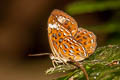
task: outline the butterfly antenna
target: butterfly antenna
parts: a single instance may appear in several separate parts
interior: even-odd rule
[[[86,78],[86,80],[89,80],[88,74],[86,70],[83,65],[76,61],[72,59],[69,59],[74,63],[75,63],[76,66],[80,68],[83,72]]]
[[[39,53],[35,54],[28,54],[28,56],[43,56],[50,55],[50,53]]]

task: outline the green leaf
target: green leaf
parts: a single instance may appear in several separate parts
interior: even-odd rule
[[[120,0],[115,0],[117,1],[111,0],[109,1],[98,1],[94,2],[96,1],[92,2],[88,2],[90,1],[84,2],[78,1],[67,5],[65,9],[67,13],[68,12],[69,14],[76,15],[74,14],[88,13],[98,11],[102,11],[110,9],[119,9],[120,7]]]
[[[118,45],[110,45],[102,47],[97,48],[97,49],[93,55],[92,55],[87,59],[86,59],[82,62],[80,63],[83,64],[86,69],[88,73],[89,77],[90,80],[120,80],[120,63],[119,65],[120,59],[120,46]],[[74,70],[70,72],[64,77],[59,78],[56,80],[67,80],[71,78],[74,80],[84,80],[86,79],[82,71],[81,70],[81,69],[72,66],[74,65],[70,64],[68,65],[60,66],[59,64],[59,68],[58,66],[54,69],[52,70],[51,74],[54,73],[58,72],[62,72],[62,69],[57,69],[60,68],[62,68],[63,67],[65,71]],[[47,72],[49,71],[50,73],[50,69],[48,69]],[[114,63],[115,61],[116,63],[116,64]],[[69,70],[68,68],[69,65]]]
[[[59,78],[56,80],[65,80],[65,79],[67,76]]]

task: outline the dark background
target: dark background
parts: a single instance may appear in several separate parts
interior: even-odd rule
[[[28,57],[27,55],[31,53],[31,54],[40,53],[51,53],[51,52],[48,41],[47,28],[47,20],[49,16],[51,11],[55,9],[59,9],[64,11],[66,12],[75,18],[78,23],[79,26],[86,28],[92,31],[96,34],[97,38],[98,47],[110,44],[119,44],[120,40],[120,27],[112,26],[112,28],[107,25],[108,26],[103,25],[111,22],[109,22],[112,18],[112,21],[120,23],[119,22],[119,15],[118,13],[116,18],[115,16],[116,12],[119,12],[119,9],[111,10],[113,9],[108,9],[101,11],[89,12],[83,13],[71,14],[71,12],[67,10],[66,6],[74,2],[79,1],[79,2],[83,0],[0,0],[0,80],[51,80],[61,75],[62,73],[51,75],[47,75],[46,76],[45,71],[52,66],[51,59],[50,61],[49,56],[35,57]],[[87,2],[95,2],[100,0],[84,0]],[[101,25],[102,27],[98,26]],[[110,29],[111,31],[108,30]]]

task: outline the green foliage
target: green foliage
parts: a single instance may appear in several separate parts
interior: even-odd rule
[[[102,1],[90,2],[86,1],[88,2],[80,2],[82,1],[72,3],[66,6],[66,12],[67,12],[72,15],[83,13],[92,12],[98,11],[102,11],[110,9],[119,9],[120,7],[120,1],[119,0],[113,1],[115,0],[111,0],[109,1]]]
[[[109,39],[107,43],[107,44],[112,43],[116,43],[116,44],[120,43],[120,36],[119,38],[120,32],[120,14],[120,10],[119,12],[120,6],[120,0],[95,0],[91,2],[84,2],[78,1],[67,5],[65,11],[66,9],[66,12],[72,15],[87,13],[91,13],[99,11],[102,12],[102,11],[111,10],[114,14],[111,19],[109,19],[106,23],[99,25],[94,26],[91,28],[92,27],[87,27],[90,31],[107,34],[113,34],[110,41]],[[86,59],[80,63],[83,64],[88,73],[89,77],[90,80],[120,80],[120,63],[119,65],[120,59],[120,45],[107,45],[109,46],[101,47],[97,48],[97,49],[93,55],[92,55],[87,59]],[[71,64],[67,65],[60,65],[55,68],[51,68],[46,71],[47,74],[51,74],[59,72],[64,72],[69,71],[67,75],[63,77],[56,79],[59,80],[86,80],[86,79],[83,73],[80,69],[75,66],[74,66]],[[117,63],[115,64],[111,64],[115,62]]]
[[[110,34],[114,34],[116,37],[115,38],[111,38],[105,41],[107,42],[104,44],[115,44],[120,43],[120,37],[119,39],[120,35],[119,37],[120,33],[120,21],[119,23],[120,19],[120,0],[100,0],[88,1],[82,0],[84,1],[79,1],[68,4],[65,8],[65,11],[70,14],[73,15],[88,13],[101,12],[110,10],[108,11],[110,11],[114,14],[111,15],[111,18],[107,21],[100,25],[95,25],[85,27],[87,28],[87,29],[92,31],[95,32],[100,33],[98,34],[102,33],[107,36],[112,35]],[[117,34],[119,36],[116,36]]]
[[[111,21],[111,22],[106,23],[102,25],[97,25],[91,28],[91,26],[89,26],[86,28],[92,31],[96,31],[97,32],[106,34],[116,32],[120,32],[120,28],[119,30],[120,27],[118,22]]]
[[[89,77],[90,80],[120,80],[120,63],[119,65],[120,59],[120,46],[118,45],[107,45],[109,46],[101,47],[97,48],[97,49],[93,55],[92,55],[87,59],[86,59],[82,62],[81,62],[84,66],[86,69],[88,73]],[[82,71],[80,70],[82,69],[77,68],[71,64],[67,65],[60,65],[55,68],[51,68],[46,71],[47,74],[50,74],[58,72],[64,72],[69,70],[73,70],[66,75],[66,76],[56,79],[59,80],[67,80],[71,78],[71,79],[76,80],[85,80],[85,77]],[[113,64],[111,63],[116,62],[116,64]]]

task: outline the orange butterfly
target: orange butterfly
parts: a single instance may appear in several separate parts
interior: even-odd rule
[[[53,10],[48,20],[48,33],[49,43],[52,51],[52,55],[51,53],[50,58],[52,59],[53,65],[54,67],[60,63],[67,64],[67,62],[71,61],[72,62],[76,62],[81,61],[88,57],[92,54],[94,53],[97,43],[96,45],[96,35],[95,37],[94,33],[82,28],[78,28],[77,22],[70,16],[62,11],[60,10],[54,9],[56,10]]]
[[[66,64],[69,60],[70,62],[70,58],[76,61],[80,61],[88,57],[95,51],[96,45],[96,36],[91,32],[87,30],[82,28],[78,28],[77,22],[71,17],[62,11],[55,9],[51,14],[48,20],[48,34],[49,42],[52,52],[51,56],[50,57],[53,61],[54,66],[55,68],[55,64],[54,63],[58,64],[59,63],[64,63]]]
[[[60,64],[58,63],[68,64],[66,63],[71,62],[76,63],[76,66],[80,67],[84,73],[86,77],[87,80],[89,80],[88,75],[86,71],[82,65],[78,62],[81,61],[87,58],[92,54],[93,54],[95,50],[97,45],[96,41],[96,37],[93,32],[91,32],[83,28],[78,28],[77,22],[70,16],[62,11],[60,10],[54,9],[56,10],[53,10],[49,18],[48,19],[48,34],[49,42],[52,52],[50,55],[50,57],[52,61],[54,67],[57,67],[55,66]],[[28,56],[36,56],[49,55],[46,53],[44,54],[31,54]]]

